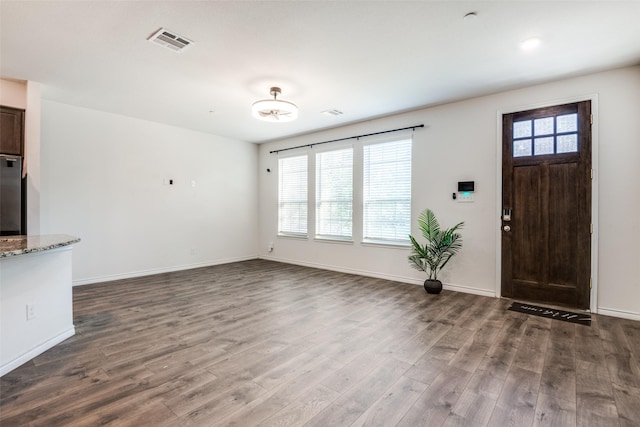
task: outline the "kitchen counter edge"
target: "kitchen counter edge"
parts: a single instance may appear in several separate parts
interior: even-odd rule
[[[47,251],[74,244],[80,242],[80,238],[68,235],[60,234],[54,235],[44,235],[10,236],[0,236],[0,259],[5,258],[39,252]]]

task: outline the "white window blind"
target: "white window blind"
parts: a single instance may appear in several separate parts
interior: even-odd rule
[[[350,239],[352,235],[353,197],[353,148],[316,153],[316,236],[322,238]]]
[[[411,163],[412,141],[410,137],[399,140],[368,145],[364,146],[363,182],[364,180],[363,205],[364,240],[404,244],[409,242],[411,215]]]
[[[307,184],[308,180],[307,169],[307,154],[302,156],[288,157],[279,159],[279,187],[278,230],[279,234],[307,236]]]

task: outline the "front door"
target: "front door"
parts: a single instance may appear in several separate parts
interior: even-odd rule
[[[526,301],[588,309],[590,298],[591,214],[591,102],[581,102],[503,115],[502,218],[502,296]]]

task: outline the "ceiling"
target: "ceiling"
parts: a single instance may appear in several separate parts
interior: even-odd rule
[[[155,121],[250,142],[262,142],[433,105],[627,65],[640,64],[640,1],[274,1],[0,1],[0,77],[41,82],[44,99]],[[268,97],[271,85],[283,88],[281,98],[299,105],[299,119],[289,123],[263,123],[251,117],[251,103]],[[161,26],[196,42],[180,54],[146,40]],[[523,40],[536,36],[542,41],[538,48],[526,52],[519,47]],[[331,108],[344,112],[338,116],[320,113]],[[476,12],[476,19],[463,19],[468,12]]]

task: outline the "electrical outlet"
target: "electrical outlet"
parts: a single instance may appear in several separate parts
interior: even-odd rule
[[[190,255],[196,255],[196,248],[191,248],[190,251]]]
[[[268,252],[272,252],[274,248],[274,243],[272,242],[270,242],[268,246]]]
[[[35,305],[32,303],[26,305],[26,318],[27,320],[31,320],[35,318],[36,316]]]

